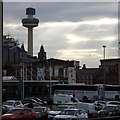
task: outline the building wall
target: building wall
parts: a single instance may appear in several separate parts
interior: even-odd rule
[[[76,81],[77,83],[92,84],[103,84],[104,82],[104,78],[102,69],[96,68],[87,68],[83,69],[77,69],[76,73],[77,71],[76,75],[77,73],[77,77]]]
[[[101,63],[100,68],[103,68],[105,72],[105,77],[107,85],[108,84],[120,84],[120,59],[107,59],[105,60],[100,60]]]

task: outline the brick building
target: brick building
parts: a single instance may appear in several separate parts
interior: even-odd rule
[[[120,84],[120,58],[115,58],[117,59],[110,59],[100,60],[100,64],[101,63],[99,67],[103,69],[104,69],[105,77],[105,83],[108,84]]]

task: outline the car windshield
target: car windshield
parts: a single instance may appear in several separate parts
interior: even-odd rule
[[[13,104],[13,102],[4,102],[3,105],[7,105],[12,106]]]
[[[63,106],[61,107],[52,107],[52,110],[55,111],[61,111],[68,108],[67,106]]]
[[[116,107],[117,106],[107,106],[102,109],[105,111],[114,111]]]
[[[19,109],[13,109],[9,111],[8,110],[7,114],[21,114],[19,113],[23,110]]]
[[[74,110],[64,110],[59,114],[62,115],[75,115],[76,111]]]
[[[43,108],[34,108],[34,111],[37,112],[44,112],[46,110]]]

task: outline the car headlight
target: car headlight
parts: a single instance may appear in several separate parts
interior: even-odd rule
[[[13,116],[10,118],[17,118],[17,116]]]

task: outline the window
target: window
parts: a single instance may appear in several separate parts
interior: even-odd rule
[[[90,75],[90,79],[93,79],[93,77],[94,76]]]
[[[85,79],[85,75],[84,76],[83,74],[82,79]]]

